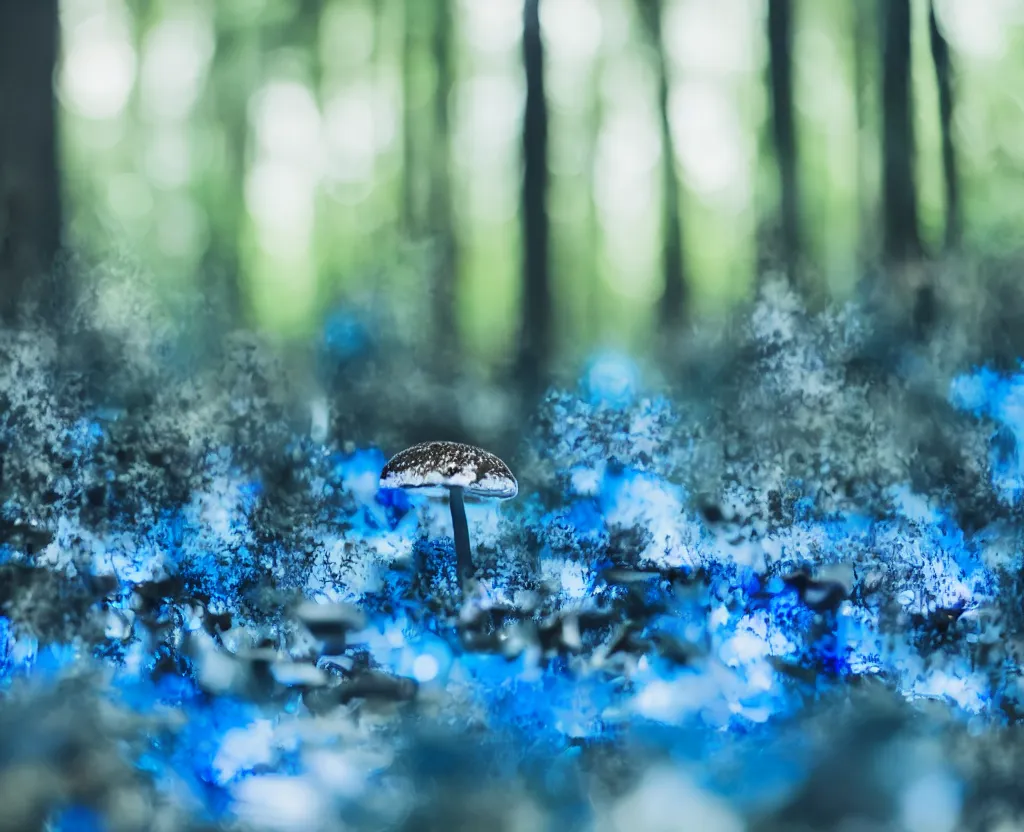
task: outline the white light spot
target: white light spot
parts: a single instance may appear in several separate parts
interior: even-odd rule
[[[567,562],[563,568],[560,575],[562,591],[568,598],[577,599],[585,597],[588,587],[588,577],[582,565],[574,562]]]
[[[162,20],[148,33],[144,45],[140,77],[141,104],[145,113],[156,120],[176,120],[185,118],[194,106],[202,86],[214,49],[214,39],[211,22],[204,14]]]
[[[250,116],[256,133],[259,150],[268,156],[279,159],[286,159],[298,165],[315,168],[319,166],[320,146],[320,114],[312,93],[305,85],[293,82],[275,81],[264,87],[252,100]]]
[[[903,792],[900,802],[900,814],[903,827],[910,832],[951,832],[958,827],[961,809],[961,793],[960,784],[945,772],[934,772],[918,778]]]
[[[315,208],[314,204],[315,182],[307,171],[286,162],[263,161],[256,164],[247,177],[245,189],[246,206],[260,233],[260,243],[266,252],[285,255],[303,251],[313,224]]]
[[[465,41],[474,51],[491,54],[512,51],[518,44],[522,34],[522,0],[460,0],[456,14],[464,34]]]
[[[439,669],[439,665],[437,659],[433,656],[428,654],[424,654],[417,657],[413,664],[413,675],[416,680],[422,683],[428,682],[432,680],[437,676]]]
[[[717,0],[713,3],[691,0],[665,4],[664,40],[671,58],[682,69],[721,76],[743,74],[755,71],[764,51],[754,47],[762,22],[761,14],[756,13],[758,6],[747,0]]]
[[[611,812],[606,830],[624,832],[640,829],[664,832],[671,830],[692,829],[704,832],[742,832],[747,826],[724,801],[700,789],[682,774],[666,766],[652,769],[635,789],[617,802]],[[684,817],[680,815],[680,807],[685,807]]]
[[[113,118],[119,115],[126,105],[135,81],[136,57],[124,15],[114,13],[121,8],[117,6],[110,12],[89,17],[66,32],[65,56],[61,76],[61,86],[70,109],[87,118],[100,120]]]
[[[656,167],[661,151],[653,113],[644,105],[639,103],[624,108],[608,119],[598,139],[595,167],[595,184],[594,197],[602,224],[607,254],[611,268],[607,275],[609,287],[624,297],[643,300],[653,299],[659,289],[655,278],[658,243],[657,226],[651,222],[650,206],[656,202]]]
[[[712,84],[694,81],[683,84],[673,91],[670,101],[670,114],[676,152],[684,170],[687,186],[704,196],[728,194],[731,202],[742,205],[749,196],[744,175],[745,157],[743,145],[743,132],[738,114],[721,89]]]
[[[523,104],[523,92],[521,82],[505,73],[479,74],[458,85],[456,92],[458,117],[456,133],[454,137],[454,162],[468,167],[483,167],[502,159],[518,140]]]
[[[545,0],[540,7],[542,30],[546,44],[552,57],[556,60],[563,59],[575,62],[584,63],[592,59],[600,47],[602,35],[602,18],[594,0]]]
[[[636,393],[639,380],[637,367],[627,356],[617,352],[609,352],[598,355],[594,360],[586,373],[587,385],[592,395],[603,401],[614,403],[623,403],[631,399]]]
[[[279,830],[283,832],[304,832],[317,828],[327,809],[324,794],[307,779],[280,775],[268,775],[245,779],[233,788],[238,817],[245,823],[256,825],[260,828]]]
[[[325,108],[324,130],[327,146],[327,171],[329,176],[337,182],[364,182],[372,179],[374,163],[378,149],[372,89],[368,84],[347,89],[331,98]]]
[[[1017,0],[975,0],[970,4],[957,0],[937,0],[936,13],[943,33],[954,48],[976,58],[993,59],[1001,58],[1007,51],[1007,27],[1024,22],[1024,5]]]
[[[319,394],[312,399],[310,403],[310,417],[311,421],[310,432],[311,439],[315,442],[322,443],[326,441],[329,430],[330,416],[329,405],[326,396]]]
[[[232,779],[240,772],[272,761],[272,753],[273,726],[269,720],[259,720],[246,727],[231,729],[225,734],[212,766],[217,772],[221,783]]]
[[[641,215],[647,216],[650,206],[651,174],[660,157],[661,150],[653,116],[646,108],[631,107],[629,112],[614,115],[609,118],[598,140],[596,169],[595,197],[602,212],[612,219],[620,220]]]

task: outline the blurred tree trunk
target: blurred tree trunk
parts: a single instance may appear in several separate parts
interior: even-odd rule
[[[456,288],[458,269],[451,182],[449,101],[454,82],[454,69],[452,0],[436,0],[432,48],[436,75],[433,122],[433,153],[431,161],[431,181],[428,201],[430,229],[436,249],[433,262],[434,276],[432,283],[434,308],[435,342],[437,351],[445,367],[458,354],[457,299]]]
[[[585,163],[587,193],[586,194],[585,235],[584,244],[587,286],[584,317],[589,333],[603,332],[603,308],[600,279],[602,263],[601,243],[602,235],[602,226],[596,200],[598,161],[598,147],[604,123],[604,107],[602,97],[602,86],[606,64],[603,42],[598,48],[590,73],[587,95],[588,103],[582,144]]]
[[[910,0],[883,0],[880,4],[882,33],[882,76],[884,253],[890,261],[904,261],[918,257],[922,253],[918,224],[918,215],[914,164],[915,150],[911,80],[911,13]]]
[[[526,82],[526,96],[522,135],[523,169],[521,203],[524,254],[523,259],[519,368],[522,381],[530,393],[537,392],[547,371],[551,344],[552,299],[550,283],[548,193],[548,115],[544,79],[544,57],[539,14],[540,0],[524,0],[522,51]]]
[[[866,158],[867,112],[868,65],[867,46],[875,29],[871,25],[871,11],[867,2],[855,2],[852,9],[854,34],[853,55],[853,71],[856,135],[855,179],[857,184],[859,254],[862,264],[872,246],[870,231],[872,224],[867,182],[868,166]]]
[[[936,13],[935,2],[931,0],[929,4],[929,25],[931,50],[937,81],[942,144],[942,156],[945,191],[945,243],[948,249],[958,245],[962,229],[960,208],[958,167],[955,144],[952,133],[952,125],[954,109],[954,97],[950,47],[940,28]]]
[[[403,99],[402,192],[402,220],[405,233],[411,237],[417,237],[423,230],[423,207],[421,199],[422,190],[420,180],[422,168],[422,157],[419,149],[422,142],[422,134],[417,128],[415,99],[418,74],[422,65],[421,40],[420,32],[422,27],[424,4],[415,0],[404,0],[403,13],[402,80]]]
[[[780,224],[782,251],[785,262],[791,268],[797,264],[801,253],[801,240],[797,160],[797,147],[794,112],[792,48],[793,38],[792,0],[768,0],[767,35],[769,50],[769,91],[770,95],[773,145],[779,175],[780,193]]]
[[[680,204],[681,189],[676,169],[675,153],[669,111],[670,84],[668,67],[662,35],[662,24],[663,0],[639,0],[640,15],[645,27],[650,44],[658,88],[659,128],[662,151],[661,165],[662,185],[662,230],[663,238],[662,259],[663,287],[660,303],[660,320],[664,334],[674,332],[686,319],[687,286],[685,276]]]
[[[58,53],[59,25],[57,0],[0,0],[0,176],[0,320],[10,322],[16,316],[20,303],[30,296],[56,313],[61,289],[51,272],[61,241],[61,207],[57,146],[54,74]]]
[[[309,55],[310,85],[317,102],[322,105],[324,69],[320,47],[320,27],[325,4],[320,0],[300,0],[294,12],[288,39],[296,48],[307,50]],[[379,51],[379,26],[376,25],[383,16],[384,3],[377,6],[375,18],[373,55],[374,59]]]
[[[248,95],[259,83],[258,49],[253,40],[259,36],[239,27],[237,23],[216,20],[216,35],[209,82],[212,111],[223,138],[225,151],[216,179],[210,184],[211,222],[213,232],[203,258],[203,270],[209,280],[221,312],[231,321],[237,323],[243,314],[242,268],[239,249],[244,210],[245,175],[248,162],[249,126],[246,105]]]

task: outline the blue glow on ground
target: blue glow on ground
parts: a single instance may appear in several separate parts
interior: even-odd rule
[[[434,529],[429,501],[376,487],[386,454],[373,447],[346,454],[313,449],[304,483],[320,500],[319,516],[307,518],[311,553],[300,560],[255,540],[252,518],[265,494],[260,480],[236,466],[227,447],[209,453],[204,485],[181,510],[155,513],[151,525],[120,517],[103,536],[90,538],[93,573],[117,578],[107,627],[124,652],[96,660],[111,677],[111,696],[139,713],[174,712],[182,717],[178,733],[155,737],[138,763],[167,794],[184,788],[212,819],[247,811],[257,795],[240,784],[254,777],[272,794],[293,794],[283,778],[333,777],[337,794],[350,798],[372,783],[368,765],[331,771],[304,732],[314,717],[299,694],[277,689],[267,697],[243,687],[237,668],[259,634],[283,660],[306,661],[310,651],[292,624],[254,619],[246,597],[269,579],[313,599],[354,602],[369,618],[340,664],[362,651],[377,671],[416,681],[426,711],[443,723],[500,735],[525,759],[533,752],[573,754],[574,743],[645,732],[683,754],[725,732],[757,734],[785,721],[815,695],[859,677],[881,678],[909,700],[942,699],[962,717],[1003,721],[1000,688],[971,661],[969,639],[940,653],[925,651],[911,622],[937,613],[976,616],[998,591],[998,564],[986,555],[987,537],[966,534],[947,507],[928,501],[906,485],[892,490],[886,516],[820,515],[806,496],[795,501],[794,521],[738,544],[698,516],[685,489],[650,468],[610,462],[590,436],[606,408],[629,414],[613,442],[649,456],[659,448],[658,426],[668,404],[638,400],[636,367],[619,356],[595,360],[585,380],[589,405],[565,399],[562,405],[584,415],[565,427],[580,453],[556,474],[565,485],[562,504],[543,512],[527,496],[502,508],[499,522],[479,514],[478,544],[514,557],[517,533],[540,540],[535,574],[523,579],[513,568],[491,580],[491,596],[542,595],[542,607],[501,632],[500,646],[471,650],[458,643],[454,608],[414,587],[415,549]],[[994,488],[1013,503],[1024,491],[1024,376],[1004,378],[984,369],[954,382],[950,401],[969,413],[993,420],[992,475]],[[0,688],[28,678],[42,685],[91,665],[76,644],[41,643],[0,619]],[[623,637],[638,639],[641,646],[616,650],[614,631],[625,615],[587,632],[579,623],[626,602],[628,590],[608,584],[604,570],[612,564],[658,573],[643,579],[642,597],[660,610]],[[140,607],[128,601],[140,583],[181,578],[197,600],[190,606],[155,604],[160,633],[142,626]],[[828,604],[829,577],[803,589],[791,576],[799,568],[823,569],[850,566],[852,592]],[[79,421],[67,432],[78,466],[91,465],[104,436],[98,422]],[[87,807],[71,806],[56,820],[56,829],[103,828]],[[214,636],[202,633],[200,596],[209,609],[232,615],[232,628]],[[631,563],[617,564],[612,538],[637,532]],[[151,682],[147,673],[161,657],[181,670]],[[448,547],[441,546],[422,562],[442,574]],[[931,788],[926,782],[910,797],[907,812],[917,812]],[[798,762],[772,772],[783,780],[804,776]],[[38,557],[60,565],[59,539]],[[559,635],[548,644],[536,635],[542,625]],[[9,558],[28,563],[31,557],[16,551]],[[337,349],[351,348],[344,330]],[[693,580],[672,582],[672,570]],[[72,518],[65,534],[78,533]]]
[[[972,373],[957,377],[951,385],[950,399],[955,406],[980,418],[987,418],[994,426],[990,446],[990,457],[993,485],[1006,502],[1016,505],[1024,494],[1024,374],[1003,376],[988,368],[982,368]]]

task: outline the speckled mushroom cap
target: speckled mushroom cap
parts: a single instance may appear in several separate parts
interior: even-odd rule
[[[417,488],[437,490],[461,486],[468,496],[496,499],[511,499],[518,494],[518,484],[508,467],[500,458],[477,447],[453,442],[435,441],[415,445],[397,454],[388,461],[381,474],[380,483],[381,488],[401,489]]]

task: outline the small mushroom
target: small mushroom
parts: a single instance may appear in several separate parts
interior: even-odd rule
[[[418,444],[398,453],[387,462],[380,476],[380,487],[394,489],[422,489],[432,492],[448,491],[456,551],[456,564],[460,582],[463,586],[473,570],[468,527],[464,504],[464,496],[503,500],[514,498],[518,492],[518,484],[508,467],[500,458],[477,447],[454,442],[436,441]]]

